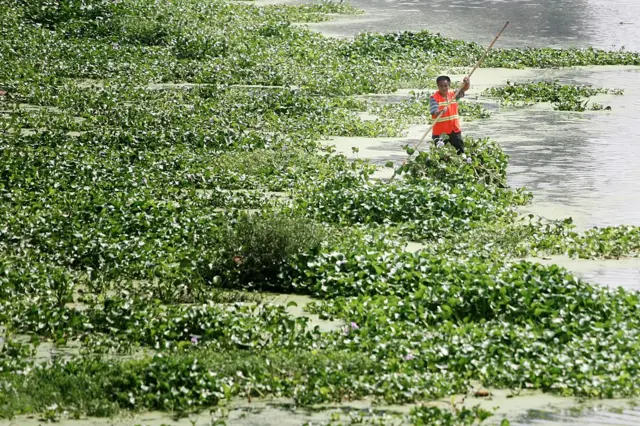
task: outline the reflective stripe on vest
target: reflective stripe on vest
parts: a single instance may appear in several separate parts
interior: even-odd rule
[[[439,92],[435,92],[433,96],[438,105],[438,109],[439,111],[447,107],[447,112],[443,114],[434,126],[432,131],[433,135],[440,135],[444,133],[449,134],[455,132],[461,132],[458,111],[458,103],[455,97],[455,92],[449,91],[446,98],[441,96]]]
[[[438,106],[442,106],[444,107],[450,105],[457,104],[457,100],[449,100],[451,101],[438,102]]]

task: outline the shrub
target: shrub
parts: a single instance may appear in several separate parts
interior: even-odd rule
[[[289,263],[296,255],[317,253],[326,235],[323,227],[309,220],[292,217],[282,213],[245,213],[240,216],[234,226],[229,228],[225,236],[216,266],[212,269],[226,278],[225,285],[231,287],[254,288],[266,288],[277,291],[285,291],[290,289],[291,285],[283,280]]]
[[[172,47],[175,55],[179,59],[187,59],[200,60],[209,57],[217,57],[224,56],[229,48],[228,35],[208,31],[196,30],[191,31],[184,31],[177,35]]]

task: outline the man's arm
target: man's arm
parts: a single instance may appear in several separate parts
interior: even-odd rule
[[[432,95],[430,98],[429,106],[431,115],[435,120],[437,113],[438,115],[438,103]]]

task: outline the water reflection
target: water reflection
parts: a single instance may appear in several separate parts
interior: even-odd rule
[[[629,50],[640,50],[640,20],[635,22],[640,15],[640,2],[634,0],[411,0],[350,0],[352,4],[365,10],[366,16],[339,20],[314,26],[330,36],[352,36],[363,31],[376,32],[415,31],[426,29],[451,37],[488,44],[506,20],[511,21],[511,25],[498,43],[498,47],[521,47],[525,46],[548,47],[582,47],[591,46],[608,49],[625,47]]]
[[[563,214],[574,216],[583,227],[621,225],[640,225],[640,188],[636,184],[640,177],[640,146],[636,141],[640,140],[640,119],[635,113],[640,107],[640,68],[621,68],[557,70],[539,72],[539,79],[559,79],[564,83],[590,84],[601,87],[622,88],[626,91],[623,96],[608,96],[598,100],[612,107],[612,112],[590,112],[580,113],[533,109],[501,111],[488,120],[469,123],[465,126],[467,134],[479,137],[489,135],[498,141],[511,158],[509,174],[509,181],[514,187],[524,186],[533,191],[537,203],[559,206]]]
[[[589,409],[581,412],[574,412],[577,410],[566,410],[558,412],[553,412],[541,410],[532,410],[522,421],[511,422],[511,425],[516,426],[536,424],[544,426],[566,425],[564,426],[575,425],[624,426],[637,426],[640,422],[640,412],[636,409],[621,409],[613,411],[610,409]]]

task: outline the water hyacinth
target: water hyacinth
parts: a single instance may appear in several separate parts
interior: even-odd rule
[[[3,104],[0,137],[0,313],[0,384],[0,417],[33,413],[41,407],[107,417],[121,411],[169,410],[180,413],[224,404],[234,397],[291,397],[298,406],[375,397],[391,403],[411,403],[469,391],[470,379],[503,388],[529,387],[544,391],[593,397],[639,394],[637,294],[625,292],[604,294],[557,268],[520,263],[507,267],[503,260],[551,251],[590,257],[623,256],[640,248],[640,230],[632,227],[577,234],[564,222],[515,222],[514,209],[531,198],[506,185],[507,156],[494,140],[465,138],[465,156],[458,157],[442,138],[412,157],[399,180],[390,184],[370,179],[376,165],[320,149],[317,141],[334,136],[401,136],[414,116],[428,120],[429,97],[388,108],[351,96],[391,92],[411,80],[424,87],[432,85],[436,66],[474,64],[480,47],[425,32],[360,36],[347,40],[331,40],[292,23],[325,20],[325,14],[354,10],[343,3],[268,6],[185,0],[126,0],[98,15],[80,5],[109,5],[110,0],[67,1],[68,8],[39,9],[40,2],[10,1],[15,7],[0,7],[6,54],[0,62],[0,101],[38,106],[35,111]],[[72,340],[89,356],[35,366],[36,344],[43,339],[62,347]],[[262,291],[315,296],[319,328],[297,309],[270,303]],[[425,408],[414,413],[423,424],[437,424],[446,414]],[[505,49],[488,58],[492,64],[510,66],[516,59]],[[139,350],[152,352],[132,361],[118,357]],[[565,52],[531,51],[555,61]],[[13,332],[34,337],[30,344],[12,339]],[[425,243],[420,251],[404,249],[408,241]],[[380,113],[377,120],[361,120],[364,111]]]
[[[595,88],[584,85],[569,85],[563,84],[557,81],[543,81],[523,83],[512,83],[507,81],[507,86],[487,89],[483,93],[485,96],[499,98],[505,105],[514,104],[518,104],[527,105],[536,102],[551,102],[556,110],[585,111],[590,97],[600,94],[607,94],[622,95],[624,90],[618,89],[613,89]],[[610,110],[610,107],[605,108],[598,104],[593,103],[588,109],[597,110],[606,109]]]
[[[351,322],[351,323],[343,328],[343,333],[346,335],[350,334],[350,332],[357,330],[360,328],[357,324],[356,322]]]

